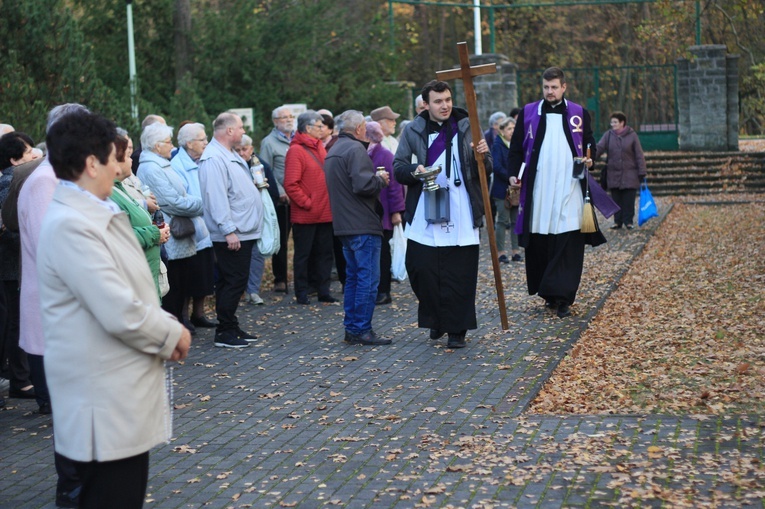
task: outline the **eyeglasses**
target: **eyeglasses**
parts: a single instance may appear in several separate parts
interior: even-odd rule
[[[197,139],[190,140],[193,142],[206,142],[208,141],[206,137],[205,138]]]
[[[318,124],[310,124],[306,126],[309,127],[313,127],[318,128],[320,129],[324,127],[324,124],[322,123]]]
[[[172,140],[164,140],[158,143],[159,144],[168,144],[172,145]]]
[[[293,120],[296,118],[292,115],[288,115],[290,116],[285,116],[275,117],[276,120],[284,120],[286,119]]]

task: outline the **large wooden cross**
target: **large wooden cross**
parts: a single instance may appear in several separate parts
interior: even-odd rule
[[[464,86],[465,97],[469,115],[473,147],[476,147],[483,137],[477,110],[475,90],[473,84],[473,77],[483,75],[497,73],[495,63],[471,67],[469,60],[468,51],[466,42],[457,43],[461,68],[435,72],[438,80],[445,81],[455,79],[462,79]],[[485,217],[489,240],[498,304],[503,330],[509,329],[500,267],[498,257],[490,199],[483,155],[475,151],[475,155],[478,165],[478,170],[484,205]]]

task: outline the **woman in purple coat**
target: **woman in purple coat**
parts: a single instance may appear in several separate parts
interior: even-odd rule
[[[597,145],[597,155],[607,153],[606,183],[614,201],[619,205],[620,209],[614,216],[614,224],[610,229],[620,229],[623,225],[628,229],[633,229],[636,193],[640,186],[640,180],[646,178],[646,166],[643,151],[637,133],[630,127],[626,125],[627,118],[624,113],[617,111],[610,115],[610,123],[611,129],[604,134]]]
[[[375,305],[388,304],[393,301],[390,294],[391,282],[391,252],[389,242],[392,238],[394,226],[402,224],[402,214],[405,209],[404,187],[394,179],[390,179],[390,185],[382,189],[380,195],[383,211],[382,222],[384,234],[380,258],[380,278]],[[383,167],[389,174],[393,175],[393,164],[394,154],[380,144],[384,137],[381,126],[376,122],[372,121],[366,123],[366,136],[369,141],[368,152],[376,168]]]

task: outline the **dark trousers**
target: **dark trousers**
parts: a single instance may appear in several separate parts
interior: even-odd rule
[[[66,457],[54,452],[54,464],[58,476],[57,487],[57,492],[69,492],[74,490],[81,484],[74,463]],[[27,354],[30,368],[31,379],[34,386],[38,405],[45,403],[50,404],[50,398],[44,368],[44,357],[39,355]]]
[[[226,242],[214,242],[213,246],[215,253],[218,272],[218,279],[216,283],[216,309],[218,324],[216,331],[221,332],[228,330],[235,330],[239,327],[236,312],[240,299],[247,286],[252,251],[256,240],[241,241],[241,248],[236,251],[229,250]]]
[[[392,261],[390,244],[393,234],[393,230],[383,230],[383,236],[381,248],[380,263],[380,279],[378,287],[378,293],[390,293],[391,289],[391,282],[392,276],[391,271]]]
[[[620,210],[614,214],[614,223],[617,225],[630,225],[634,224],[636,189],[610,189],[612,198],[619,206]]]
[[[96,461],[88,462],[73,462],[82,482],[82,487],[79,497],[79,508],[84,509],[142,509],[147,488],[149,469],[149,451],[139,455],[120,460],[101,462]]]
[[[343,251],[343,246],[342,242],[339,237],[334,236],[333,232],[333,245],[335,265],[338,277],[338,279],[344,287],[346,283],[346,269],[347,263]]]
[[[583,267],[585,240],[585,235],[578,231],[572,231],[560,234],[552,235],[531,234],[525,253],[528,291],[530,295],[536,294],[547,300],[573,304],[577,293],[581,278]]]
[[[167,261],[167,275],[170,288],[168,292],[162,299],[162,308],[170,313],[177,318],[179,322],[183,323],[182,313],[187,298],[191,296],[189,290],[189,282],[195,277],[194,273],[190,270],[193,257]]]
[[[277,203],[275,207],[278,222],[280,230],[280,250],[277,254],[272,256],[272,268],[274,276],[274,283],[288,283],[288,241],[290,229],[290,220],[289,205],[284,203]]]
[[[329,295],[331,273],[333,258],[333,229],[331,223],[320,223],[316,224],[293,224],[293,234],[294,248],[293,265],[295,292],[296,297],[307,297],[309,285],[309,274],[316,286],[319,296]]]
[[[5,310],[4,321],[0,323],[3,340],[0,346],[0,364],[2,373],[7,376],[13,389],[21,389],[31,384],[30,371],[26,352],[19,347],[19,323],[20,323],[19,283],[16,279],[12,281],[3,281],[2,296],[5,302]]]
[[[479,245],[464,246],[432,247],[423,245],[408,239],[405,263],[411,286],[419,301],[418,312],[418,325],[422,328],[431,328],[450,333],[464,333],[467,329],[477,329],[475,302],[478,275]]]

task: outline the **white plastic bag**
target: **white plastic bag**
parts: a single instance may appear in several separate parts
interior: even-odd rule
[[[263,204],[263,224],[261,233],[261,237],[257,241],[257,245],[260,252],[264,257],[272,256],[278,253],[280,249],[280,231],[277,217],[274,205],[272,200],[266,189],[261,189],[260,191]]]
[[[392,262],[391,267],[392,278],[398,281],[403,281],[407,279],[407,274],[405,265],[406,251],[406,238],[404,237],[402,224],[399,224],[394,226],[392,237],[390,241],[391,255]]]

